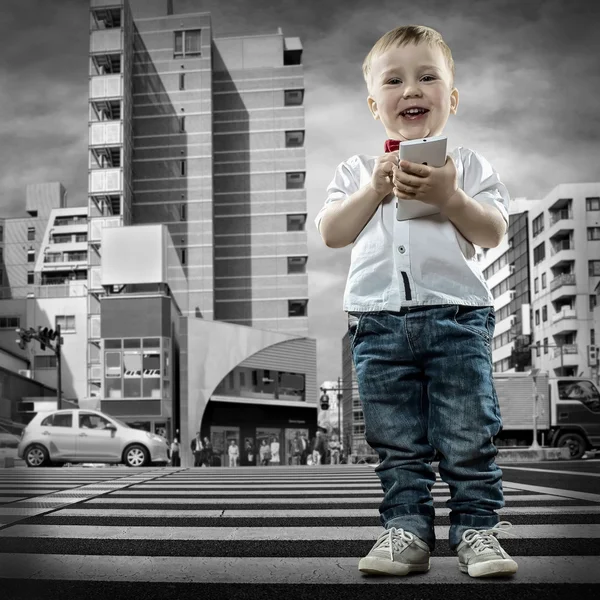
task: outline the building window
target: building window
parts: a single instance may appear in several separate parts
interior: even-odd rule
[[[0,317],[0,329],[15,329],[20,327],[20,317]]]
[[[286,189],[301,189],[304,187],[305,177],[305,172],[286,172]]]
[[[541,283],[542,289],[546,289],[547,285],[547,280],[546,273],[544,272],[541,277]]]
[[[539,279],[537,276],[534,280],[534,293],[538,293],[539,291]]]
[[[597,305],[597,296],[595,295],[590,295],[589,298],[589,310],[592,311],[594,310]]]
[[[294,89],[292,90],[284,90],[284,106],[298,106],[303,104],[304,89]]]
[[[32,271],[28,271],[27,274],[27,284],[29,285],[34,284],[34,272]]]
[[[587,239],[591,241],[592,240],[600,240],[600,227],[588,227],[587,230]]]
[[[590,198],[586,198],[586,211],[600,211],[600,197],[588,197]]]
[[[533,249],[533,253],[534,265],[537,264],[545,259],[545,243],[543,242]]]
[[[285,144],[286,148],[293,147],[301,147],[304,145],[305,131],[303,130],[293,130],[285,132]]]
[[[591,329],[590,332],[590,343],[591,345],[595,345],[595,329]]]
[[[32,241],[35,240],[35,229],[34,227],[30,227],[28,228],[27,237],[28,241]]]
[[[0,225],[0,242],[3,242],[3,227],[4,226]]]
[[[183,248],[181,250],[181,264],[184,265],[186,264],[186,250],[187,249]]]
[[[291,317],[307,316],[307,306],[308,300],[288,300],[288,316]]]
[[[4,248],[0,247],[0,262],[3,262],[4,261],[3,254],[3,249]]]
[[[176,31],[174,34],[174,57],[200,56],[201,54],[200,38],[201,30],[194,30]]]
[[[544,353],[545,355],[548,354],[548,338],[544,338],[543,341]]]
[[[132,351],[123,351],[123,395],[127,398],[137,398],[141,397],[142,391],[141,387],[142,373],[142,353],[138,350]]]
[[[181,160],[179,163],[179,172],[180,176],[184,177],[186,176],[187,168],[186,170],[187,165],[186,164],[186,160]]]
[[[542,213],[532,221],[532,233],[533,237],[535,237],[541,233],[544,229],[544,214]]]
[[[57,366],[57,359],[56,355],[35,355],[34,358],[34,370],[46,370],[55,369]]]
[[[287,214],[287,231],[304,231],[306,222],[307,216],[306,214]]]
[[[32,263],[35,262],[35,251],[31,250],[29,251],[27,251],[27,261],[28,263]]]
[[[588,272],[589,276],[600,276],[600,260],[592,260],[588,261]]]
[[[185,116],[180,116],[179,119],[179,130],[180,132],[184,132],[186,131],[185,126]]]
[[[180,219],[181,221],[185,221],[187,218],[187,204],[183,203],[180,206]]]
[[[540,313],[539,309],[535,311],[535,325],[539,325],[540,323]]]
[[[0,269],[0,286],[3,286],[4,284],[4,273],[3,269]]]
[[[542,321],[545,322],[548,320],[547,311],[547,307],[545,304],[542,308]]]
[[[287,270],[288,274],[306,273],[307,255],[302,257],[287,257]]]
[[[61,333],[67,333],[76,331],[75,324],[75,315],[57,315],[55,319],[55,324],[56,326],[60,325]]]
[[[179,90],[184,90],[185,88],[185,73],[180,73],[179,76]]]

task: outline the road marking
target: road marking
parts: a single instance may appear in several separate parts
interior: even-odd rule
[[[525,471],[532,472],[539,472],[560,474],[573,475],[579,475],[593,477],[600,477],[600,473],[586,472],[571,471],[561,470],[543,469],[528,467],[516,467],[503,465],[499,465],[502,470],[508,469]]]
[[[114,498],[110,496],[86,501],[86,505],[104,504],[109,505],[136,503],[141,505],[146,504],[244,504],[258,505],[263,504],[344,504],[348,503],[357,504],[381,503],[384,494],[380,495],[348,499],[344,497],[322,498],[271,498],[267,497],[257,498],[233,498],[224,496],[211,498],[138,498],[134,500],[127,498]],[[505,499],[510,502],[564,502],[570,499],[559,496],[529,494],[531,495],[506,495]],[[450,501],[450,496],[433,495],[433,501],[438,502]]]
[[[539,486],[511,482],[510,485],[523,491],[529,491],[566,497],[571,499],[584,500],[600,503],[600,494],[595,494],[586,492],[582,492]]]
[[[20,553],[4,555],[0,567],[0,577],[14,579],[85,581],[196,583],[285,584],[319,585],[334,584],[390,585],[390,580],[403,585],[420,584],[451,584],[468,583],[489,586],[496,583],[476,580],[459,571],[456,557],[433,557],[431,571],[427,574],[401,578],[371,577],[362,575],[357,568],[359,557],[297,557],[292,560],[284,557],[202,557],[74,555],[45,555]],[[502,585],[531,584],[600,584],[600,570],[597,566],[598,560],[595,556],[571,556],[514,556],[520,568],[516,575],[502,580]]]
[[[0,531],[0,538],[35,538],[137,540],[173,540],[252,541],[256,540],[301,541],[328,540],[375,540],[383,531],[382,526],[336,527],[174,527],[121,526],[73,525],[68,526],[60,525],[18,524]],[[600,524],[543,524],[539,525],[516,525],[510,530],[521,539],[565,539],[569,538],[590,539],[600,538]],[[448,539],[449,526],[435,526],[436,539]]]
[[[321,518],[342,517],[346,518],[367,517],[380,518],[378,509],[362,509],[358,508],[338,509],[288,509],[240,510],[228,509],[222,510],[204,509],[147,509],[143,510],[137,509],[87,509],[67,508],[53,511],[51,515],[46,515],[46,518],[79,517],[98,517],[107,518],[126,517],[149,518],[200,518],[213,517],[246,519],[251,518]],[[554,506],[535,506],[533,507],[505,507],[498,510],[498,514],[532,514],[536,515],[553,514],[600,514],[600,508],[596,506],[572,506],[568,507]],[[450,508],[435,508],[436,515],[449,515]],[[0,517],[5,513],[10,514],[8,508],[0,509]]]

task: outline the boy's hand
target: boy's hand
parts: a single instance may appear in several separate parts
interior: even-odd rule
[[[451,157],[447,156],[445,165],[438,168],[402,160],[398,167],[394,169],[393,180],[393,193],[397,198],[405,200],[418,200],[443,208],[458,189],[456,166]]]
[[[394,187],[392,180],[394,169],[397,169],[398,161],[398,151],[390,153],[387,153],[381,156],[377,157],[371,180],[371,186],[379,195],[380,193],[382,199],[386,196],[391,193]]]

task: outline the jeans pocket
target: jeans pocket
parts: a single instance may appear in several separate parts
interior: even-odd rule
[[[453,320],[458,327],[465,329],[479,336],[489,345],[493,337],[495,326],[495,315],[494,308],[489,306],[477,307],[462,305],[457,305]]]

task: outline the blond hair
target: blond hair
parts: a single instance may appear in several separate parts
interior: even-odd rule
[[[416,25],[409,25],[396,28],[386,33],[376,42],[367,55],[364,60],[362,68],[364,77],[369,88],[369,78],[371,71],[371,65],[374,59],[382,54],[392,47],[398,47],[407,45],[410,43],[416,44],[425,43],[431,46],[438,46],[441,50],[446,60],[447,64],[452,76],[452,87],[454,84],[455,69],[451,51],[439,32],[429,27]]]

